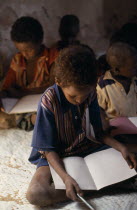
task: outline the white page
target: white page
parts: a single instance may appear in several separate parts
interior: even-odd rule
[[[136,171],[134,169],[130,169],[128,165],[122,156],[121,153],[112,148],[97,152],[87,156],[84,158],[86,163],[88,166],[89,170],[92,175],[94,181],[98,190],[104,187],[112,184],[117,183],[132,177],[135,175],[136,175]]]
[[[85,163],[84,159],[80,157],[66,157],[68,158],[64,158],[63,160],[65,167],[65,168],[69,175],[73,177],[77,182],[79,185],[81,189],[86,190],[96,189],[94,182]],[[55,187],[57,189],[66,189],[65,186],[65,185],[62,180],[52,167],[50,166],[52,176],[54,181]]]
[[[137,117],[129,117],[128,119],[137,127]]]
[[[37,111],[38,102],[39,102],[41,95],[42,94],[38,94],[34,95],[28,95],[21,98],[14,107],[10,113],[11,114],[20,113],[24,113],[33,112]]]
[[[16,104],[19,99],[15,98],[3,98],[1,99],[2,101],[3,107],[5,112],[8,113],[11,111]]]

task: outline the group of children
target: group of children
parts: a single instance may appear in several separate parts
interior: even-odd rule
[[[68,156],[79,156],[83,157],[91,153],[112,147],[119,151],[131,169],[137,167],[137,162],[135,154],[137,148],[130,145],[111,136],[111,130],[109,124],[109,120],[116,117],[124,116],[126,117],[137,116],[137,50],[129,44],[121,42],[117,42],[111,45],[107,52],[107,61],[110,67],[101,77],[97,78],[97,64],[95,55],[92,49],[76,40],[76,35],[79,30],[79,21],[73,16],[76,27],[72,27],[71,36],[67,30],[67,25],[69,28],[69,23],[65,26],[64,31],[60,28],[60,32],[62,40],[51,51],[42,45],[43,35],[43,31],[39,22],[33,18],[29,17],[23,17],[18,19],[14,24],[11,31],[11,37],[16,47],[19,51],[12,60],[11,65],[3,85],[1,97],[14,96],[19,97],[28,94],[39,93],[43,93],[38,106],[37,115],[33,133],[32,150],[29,160],[32,163],[37,165],[37,169],[28,188],[27,195],[28,201],[32,204],[40,206],[44,206],[68,199],[77,200],[77,193],[84,195],[77,183],[65,170],[63,165],[62,158]],[[61,190],[55,190],[49,167],[49,162],[63,181],[66,187],[66,194]],[[50,79],[54,74],[54,84],[50,87]],[[35,115],[31,115],[31,120]],[[61,24],[65,25],[62,20]]]

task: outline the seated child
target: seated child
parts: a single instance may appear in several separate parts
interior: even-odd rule
[[[103,125],[105,129],[108,125],[108,123],[113,124],[111,120],[117,117],[137,117],[137,76],[136,78],[137,72],[137,50],[133,47],[125,43],[119,43],[121,42],[112,44],[108,50],[107,55],[107,60],[112,69],[106,72],[104,76],[99,79],[97,87],[98,102],[101,109],[101,113],[103,120]],[[137,134],[124,134],[120,135],[114,137],[118,139],[118,140],[126,143],[130,143],[128,148],[136,150],[137,146],[136,142],[137,138]]]
[[[73,15],[64,15],[61,19],[59,27],[59,33],[61,40],[57,41],[57,42],[54,46],[50,48],[49,58],[49,62],[51,71],[55,70],[54,69],[54,62],[59,53],[60,50],[67,47],[71,45],[77,45],[81,43],[79,42],[81,41],[77,40],[77,36],[79,32],[79,20],[77,16]],[[52,72],[53,75],[52,75],[50,79],[51,79],[51,83],[53,83],[54,85],[54,72]]]
[[[108,119],[112,119],[112,118],[124,116],[129,117],[133,117],[137,116],[137,76],[136,78],[137,72],[137,50],[129,45],[125,43],[116,43],[109,47],[109,48],[107,52],[107,60],[111,68],[110,70],[106,72],[104,76],[101,76],[98,82],[97,87],[98,101],[99,105],[105,112]]]
[[[77,200],[76,192],[82,195],[82,192],[77,183],[65,170],[62,163],[62,158],[68,156],[79,156],[83,157],[91,153],[107,148],[108,145],[121,152],[122,155],[128,163],[131,168],[136,168],[136,162],[135,155],[129,151],[127,147],[121,143],[105,134],[102,129],[102,125],[100,115],[100,111],[97,100],[95,88],[97,79],[96,70],[96,61],[94,53],[90,48],[83,45],[82,45],[65,48],[60,53],[55,63],[55,84],[47,89],[44,93],[39,103],[37,117],[33,135],[32,146],[33,148],[29,160],[32,164],[37,164],[37,169],[28,188],[27,194],[27,198],[30,203],[35,205],[42,206],[53,204],[67,199],[67,197],[73,200]],[[52,179],[48,163],[49,162],[64,182],[66,187],[66,196],[63,190],[55,190]]]
[[[49,85],[49,71],[48,66],[49,52],[47,48],[42,44],[43,38],[43,29],[39,21],[33,18],[28,16],[24,16],[16,20],[12,27],[11,32],[11,38],[15,46],[19,52],[12,58],[11,64],[8,72],[5,79],[2,87],[2,91],[0,94],[1,97],[20,97],[31,94],[35,94],[42,93]],[[27,124],[25,129],[29,129],[27,126]]]

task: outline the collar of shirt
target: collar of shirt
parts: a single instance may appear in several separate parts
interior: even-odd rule
[[[40,62],[39,63],[43,60],[46,61],[44,60],[48,61],[49,59],[49,54],[48,56],[49,52],[47,51],[49,51],[47,47],[46,49],[46,46],[42,44],[41,48],[41,52],[39,56],[36,58],[36,62]],[[20,53],[22,52],[18,52],[17,55],[20,59],[19,59],[22,65],[23,70],[26,70],[26,60],[22,54]]]
[[[112,80],[116,82],[117,82],[117,80],[113,78],[111,72],[110,71],[106,71],[105,75],[104,76],[103,80]],[[132,82],[135,82],[137,86],[137,77],[133,77],[132,80]]]
[[[77,107],[77,106],[72,104],[66,99],[62,90],[58,85],[54,84],[53,88],[54,86],[54,88],[60,103],[62,107],[64,113],[68,111],[70,108]],[[96,96],[96,92],[94,92],[96,91],[92,92],[86,100],[85,103],[88,107],[89,106],[93,100],[94,100]]]

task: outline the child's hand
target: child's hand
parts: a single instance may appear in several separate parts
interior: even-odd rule
[[[1,98],[0,99],[0,111],[4,111],[4,110]]]
[[[66,186],[66,193],[67,197],[73,200],[74,201],[78,200],[78,198],[76,194],[78,193],[79,194],[82,196],[83,196],[83,194],[80,188],[79,187],[79,186],[75,180],[70,176],[68,175],[65,180],[64,182]]]
[[[136,171],[137,169],[137,160],[135,154],[130,152],[130,150],[129,152],[127,148],[125,148],[121,151],[122,155],[131,169],[134,168]]]

